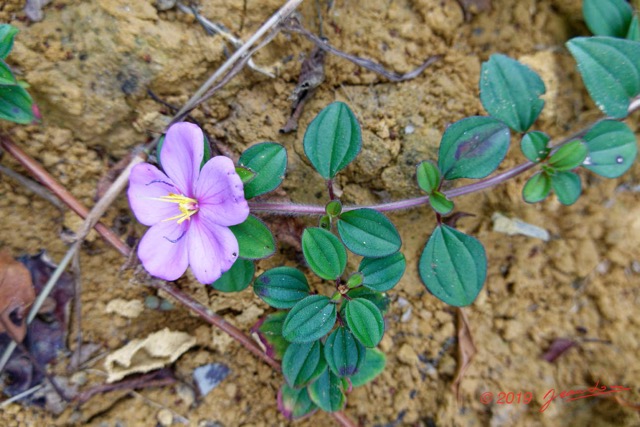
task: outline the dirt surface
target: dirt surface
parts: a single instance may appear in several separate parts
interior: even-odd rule
[[[429,295],[417,276],[417,259],[436,221],[426,208],[391,215],[402,235],[408,266],[406,275],[393,292],[386,333],[380,347],[389,355],[387,369],[376,381],[349,394],[346,415],[364,425],[556,426],[561,425],[638,426],[639,414],[607,397],[553,403],[544,413],[539,412],[547,391],[590,388],[597,383],[632,388],[618,395],[626,401],[640,403],[640,329],[637,315],[640,296],[640,166],[616,181],[581,172],[586,189],[577,204],[564,208],[554,198],[534,206],[521,202],[522,177],[489,191],[456,200],[457,209],[477,215],[460,221],[459,228],[480,238],[490,259],[486,286],[475,303],[466,310],[478,352],[461,384],[459,402],[450,388],[456,369],[455,312]],[[492,11],[473,14],[468,22],[456,0],[342,0],[327,11],[327,2],[321,1],[323,35],[339,49],[378,61],[397,72],[407,72],[435,53],[444,57],[415,80],[395,84],[344,60],[328,55],[325,80],[301,117],[300,130],[330,101],[347,101],[363,125],[363,152],[337,181],[344,203],[375,203],[420,194],[414,180],[415,166],[420,160],[435,159],[439,140],[446,125],[466,116],[483,114],[477,87],[481,62],[497,51],[515,57],[539,71],[547,86],[546,107],[535,127],[559,138],[599,118],[563,45],[568,38],[588,33],[580,20],[580,0],[494,0]],[[27,81],[44,117],[43,126],[0,126],[87,206],[93,205],[96,185],[112,164],[165,127],[171,112],[147,96],[147,88],[169,104],[181,105],[222,62],[230,48],[219,36],[208,36],[192,17],[178,11],[159,12],[151,0],[54,1],[44,8],[44,21],[30,24],[24,17],[22,1],[8,0],[0,4],[0,20],[21,28],[9,63]],[[125,260],[97,236],[91,235],[81,254],[83,331],[84,342],[99,344],[103,355],[166,327],[194,335],[197,344],[175,362],[177,375],[189,383],[194,367],[219,361],[228,365],[232,373],[203,400],[196,400],[181,386],[99,395],[79,409],[69,409],[56,419],[42,411],[13,404],[0,412],[1,426],[39,426],[68,423],[96,426],[151,426],[172,419],[195,426],[283,425],[288,422],[276,411],[275,396],[283,378],[223,334],[179,307],[163,311],[142,307],[133,318],[107,312],[107,304],[116,299],[142,302],[155,292],[130,271],[119,271]],[[251,144],[263,141],[280,141],[289,152],[289,169],[282,189],[295,202],[320,204],[326,201],[322,182],[302,157],[302,131],[285,136],[278,133],[290,114],[290,95],[311,44],[297,35],[280,35],[254,57],[257,64],[278,72],[274,80],[247,69],[193,115],[221,150],[235,158]],[[18,255],[46,249],[54,260],[60,260],[68,246],[68,234],[80,224],[75,214],[60,211],[6,177],[0,175],[0,246]],[[278,0],[214,0],[203,2],[201,13],[246,39],[283,3]],[[270,309],[248,290],[228,296],[201,286],[188,274],[178,285],[245,331]],[[491,216],[495,211],[548,229],[550,242],[493,232]],[[123,195],[103,219],[125,238],[138,238],[145,231],[132,217]],[[278,264],[295,265],[301,255],[284,243],[273,258],[258,264],[258,272]],[[579,343],[551,364],[541,357],[556,338],[568,338]],[[499,392],[533,393],[531,404],[495,404]],[[300,10],[307,28],[318,32],[316,3],[308,0]],[[105,380],[103,358],[83,370],[89,385]],[[332,418],[320,412],[298,425],[334,425]],[[524,159],[514,147],[502,167],[507,168]],[[1,163],[26,174],[7,153]],[[494,392],[493,404],[480,403],[481,394]],[[638,132],[637,115],[627,122]]]

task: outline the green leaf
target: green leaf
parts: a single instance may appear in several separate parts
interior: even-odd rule
[[[384,335],[384,322],[382,314],[376,305],[367,299],[361,298],[354,299],[345,301],[344,316],[345,321],[356,338],[366,347],[376,347]]]
[[[328,215],[322,215],[320,219],[318,225],[319,228],[329,231],[331,230],[331,217]]]
[[[576,173],[570,172],[560,172],[551,176],[551,183],[553,190],[561,204],[566,205],[572,205],[577,201],[581,193],[581,182],[580,178]]]
[[[536,203],[542,201],[548,196],[551,189],[551,179],[548,173],[541,171],[535,174],[528,180],[523,188],[523,199],[528,203]]]
[[[633,17],[626,36],[626,39],[638,42],[640,42],[640,25],[638,15],[634,15]]]
[[[440,185],[441,179],[440,171],[435,164],[429,161],[424,161],[418,164],[416,174],[418,184],[420,188],[424,191],[429,194],[438,189]]]
[[[210,285],[215,289],[222,292],[238,292],[247,288],[253,278],[255,270],[254,264],[252,261],[241,259],[237,259],[232,266],[227,272],[223,273],[221,277]]]
[[[311,295],[301,300],[291,309],[286,318],[283,327],[283,336],[291,342],[298,343],[314,341],[320,339],[332,329],[336,321],[336,304],[327,297],[320,295]]]
[[[249,215],[244,223],[229,227],[236,237],[238,241],[239,249],[239,256],[246,259],[261,259],[271,256],[275,251],[275,242],[273,236],[264,223],[253,215]]]
[[[398,251],[401,245],[401,239],[394,225],[381,213],[372,209],[363,208],[349,211],[342,214],[337,223],[337,229],[340,236],[346,247],[351,251],[356,254],[368,257],[380,257],[389,255]]]
[[[546,90],[542,79],[530,68],[513,59],[501,54],[493,54],[488,61],[482,64],[480,83],[480,98],[483,106],[490,115],[503,121],[510,127],[519,132],[525,132],[535,121],[544,107],[544,102],[540,97]]]
[[[379,309],[383,316],[387,313],[389,306],[390,302],[389,298],[387,294],[370,289],[366,287],[360,287],[349,290],[347,294],[348,298],[354,299],[358,298],[365,299],[371,302]],[[344,304],[341,310],[341,314],[344,314]]]
[[[341,410],[345,404],[346,399],[342,389],[341,391],[342,380],[334,374],[327,368],[307,389],[308,389],[310,399],[319,407],[324,411],[329,412],[335,412]]]
[[[397,284],[404,274],[406,266],[405,256],[399,251],[394,254],[380,258],[363,258],[358,269],[364,276],[363,286],[378,292],[384,292],[390,290]]]
[[[285,418],[291,421],[300,419],[315,412],[318,408],[311,400],[306,388],[298,389],[291,388],[287,384],[283,384],[279,390],[277,398],[278,408]]]
[[[331,200],[333,201],[328,202],[325,208],[325,211],[327,215],[331,217],[335,217],[339,216],[342,212],[342,203],[338,200]]]
[[[339,102],[334,102],[322,110],[309,125],[305,133],[303,144],[305,153],[314,167],[323,178],[328,179],[334,178],[336,174],[354,160],[361,148],[361,133],[360,126],[355,116],[346,104]]]
[[[332,372],[340,377],[348,377],[357,373],[361,364],[364,362],[365,352],[365,347],[355,338],[350,330],[343,326],[340,326],[333,331],[326,340],[324,347],[324,355],[328,365]]]
[[[20,31],[15,27],[8,24],[0,24],[0,59],[4,60],[8,56],[13,46],[14,36]]]
[[[4,61],[0,59],[0,85],[13,85],[17,84],[17,82],[13,74],[8,66]]]
[[[256,177],[256,173],[249,169],[245,167],[238,166],[235,169],[236,172],[241,179],[242,183],[245,185]]]
[[[634,134],[626,124],[612,120],[608,120],[595,124],[584,137],[589,153],[583,164],[585,168],[599,175],[609,178],[615,178],[620,176],[628,170],[634,162],[637,155],[637,142]]]
[[[305,343],[293,343],[287,348],[282,361],[282,369],[283,375],[288,385],[295,388],[303,387],[318,377],[327,368],[327,363],[324,358],[322,345],[320,341],[314,341]]]
[[[560,147],[549,159],[548,164],[556,171],[568,171],[580,166],[588,155],[588,147],[579,140],[574,140]]]
[[[509,128],[499,120],[489,117],[476,116],[463,119],[449,126],[443,136],[439,150],[438,166],[445,179],[470,178],[484,178],[494,171],[504,159],[510,143],[510,135]]]
[[[607,37],[580,37],[569,40],[566,45],[576,60],[580,74],[590,95],[600,109],[613,118],[623,118],[627,116],[630,100],[640,93],[640,43],[632,41]]]
[[[550,137],[545,133],[537,131],[533,131],[525,134],[521,141],[521,149],[526,158],[531,162],[538,163],[546,159],[550,151],[548,147],[548,142],[550,141]]]
[[[348,278],[347,283],[346,282],[348,288],[351,289],[358,287],[362,285],[364,279],[364,275],[363,274],[359,272],[355,272]]]
[[[435,191],[429,197],[429,204],[438,214],[445,215],[452,211],[454,207],[454,202],[450,200],[441,192]]]
[[[583,15],[588,28],[594,35],[598,36],[625,37],[631,21],[633,12],[631,6],[624,0],[584,0],[582,7]]]
[[[365,359],[357,373],[349,378],[353,387],[359,387],[371,381],[381,373],[383,372],[386,364],[386,357],[382,351],[372,348],[366,348]]]
[[[245,198],[249,199],[272,191],[278,187],[283,180],[287,165],[287,154],[286,150],[282,145],[272,142],[258,143],[244,151],[239,160],[239,166],[247,168],[254,172],[256,176],[244,186]]]
[[[270,306],[281,309],[287,309],[292,307],[299,301],[309,295],[310,290],[306,278],[303,273],[294,268],[288,267],[276,267],[265,272],[256,279],[253,286],[255,293]]]
[[[285,311],[277,311],[266,316],[259,320],[251,329],[252,336],[257,336],[267,355],[274,358],[282,359],[286,350],[290,344],[282,335],[282,329],[284,321],[288,313]]]
[[[430,237],[419,261],[419,271],[422,281],[430,292],[439,299],[448,304],[455,306],[465,306],[473,303],[483,286],[486,276],[487,263],[485,251],[481,243],[476,239],[446,225],[438,225]]]
[[[200,165],[200,169],[211,159],[212,155],[210,144],[206,136],[203,136],[203,159]],[[166,135],[162,135],[158,140],[156,147],[156,156],[158,164],[162,167],[161,162],[161,151],[163,147]]]
[[[29,124],[35,121],[36,117],[33,112],[33,102],[31,97],[25,89],[18,85],[10,85],[8,86],[0,86],[0,119],[2,119],[22,124]]]
[[[305,259],[314,273],[320,277],[327,280],[334,280],[341,276],[346,266],[347,258],[347,254],[343,245],[337,237],[328,231],[320,228],[308,228],[303,232],[302,241],[302,248]]]

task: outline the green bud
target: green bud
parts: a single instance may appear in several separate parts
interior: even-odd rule
[[[342,203],[338,200],[333,200],[328,203],[327,204],[325,208],[326,213],[331,217],[335,217],[339,216],[342,212]]]

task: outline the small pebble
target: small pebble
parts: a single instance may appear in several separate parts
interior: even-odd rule
[[[160,410],[157,415],[157,419],[159,423],[160,424],[164,427],[167,427],[172,425],[173,421],[173,415],[170,410],[169,410],[165,408]]]

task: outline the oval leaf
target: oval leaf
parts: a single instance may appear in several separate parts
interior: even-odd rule
[[[551,178],[546,172],[542,171],[535,174],[528,180],[523,188],[523,199],[528,203],[536,203],[542,201],[548,196],[551,189]]]
[[[17,82],[12,72],[8,66],[4,61],[0,59],[0,85],[12,85],[17,84]]]
[[[340,236],[346,247],[351,251],[356,254],[368,257],[380,257],[389,255],[398,251],[401,245],[401,239],[394,225],[381,213],[372,209],[363,208],[346,212],[341,215],[337,223],[337,229]]]
[[[584,0],[582,7],[583,15],[588,28],[594,35],[601,36],[607,36],[624,38],[627,33],[632,17],[633,13],[631,6],[624,0]]]
[[[287,348],[282,361],[282,369],[283,375],[288,385],[295,388],[303,387],[315,379],[326,369],[327,365],[323,353],[322,344],[318,341],[304,343],[293,343]]]
[[[367,299],[361,298],[356,298],[345,302],[344,315],[344,319],[356,338],[366,347],[374,347],[379,343],[383,336],[384,332],[384,322],[382,314],[376,305]]]
[[[331,301],[328,297],[320,295],[311,295],[301,300],[291,309],[286,318],[283,327],[283,336],[289,341],[295,343],[300,343],[314,341],[319,339],[328,333],[334,326],[336,319],[336,304]]]
[[[589,153],[583,164],[585,168],[599,175],[609,178],[615,178],[620,176],[628,170],[634,162],[637,155],[637,142],[634,134],[626,124],[616,121],[608,120],[596,124],[584,137]]]
[[[229,227],[236,237],[238,241],[239,249],[239,256],[246,259],[260,259],[268,257],[274,253],[275,249],[275,242],[272,234],[265,224],[253,215],[249,215],[245,222],[234,226]]]
[[[570,40],[566,45],[577,62],[579,72],[590,95],[600,109],[608,115],[614,118],[623,118],[627,116],[630,100],[640,93],[640,43],[627,40],[605,37],[579,37]]]
[[[324,411],[329,412],[333,412],[341,410],[345,403],[346,398],[341,388],[342,380],[334,374],[327,368],[308,388],[309,396],[314,403]]]
[[[278,408],[285,418],[292,421],[300,419],[315,412],[318,408],[310,399],[307,389],[303,388],[298,390],[290,387],[286,384],[283,384],[280,389],[277,396]]]
[[[383,316],[387,313],[389,306],[390,300],[387,294],[370,289],[366,287],[359,287],[351,290],[347,293],[347,296],[352,299],[360,298],[365,299],[373,303],[381,312]],[[343,305],[341,311],[341,315],[344,314],[344,308],[347,307]]]
[[[640,22],[638,16],[639,15],[634,15],[633,17],[627,33],[626,38],[633,41],[640,42]]]
[[[334,178],[336,174],[354,160],[361,148],[361,133],[360,126],[355,116],[346,104],[339,102],[334,102],[322,110],[309,125],[305,133],[303,144],[305,153],[314,167],[323,178],[328,179]]]
[[[327,339],[324,346],[324,355],[327,363],[332,372],[340,377],[348,377],[353,375],[358,372],[360,365],[363,363],[365,355],[365,347],[355,338],[350,330],[342,326],[340,326],[331,333]]]
[[[560,172],[551,176],[551,183],[553,190],[561,204],[568,206],[574,204],[578,199],[581,193],[581,181],[579,176],[572,172]]]
[[[309,295],[310,290],[306,278],[303,273],[294,268],[288,267],[276,267],[265,272],[256,279],[253,286],[255,293],[263,300],[272,307],[282,309],[287,309],[292,307],[299,301]]]
[[[282,145],[272,142],[258,143],[244,151],[239,160],[239,165],[249,169],[256,174],[249,182],[244,185],[245,198],[248,199],[261,195],[274,190],[279,186],[284,178],[287,165],[287,154],[286,150]]]
[[[448,304],[456,306],[465,306],[473,303],[483,286],[486,276],[487,261],[485,251],[481,243],[476,239],[446,225],[439,225],[433,232],[423,252],[419,262],[419,271],[422,281],[430,292],[439,299]]]
[[[282,359],[286,350],[290,344],[282,335],[282,329],[284,321],[287,315],[287,311],[277,311],[277,312],[269,314],[258,321],[251,329],[252,336],[256,337],[262,345],[265,352],[268,356],[279,359]]]
[[[218,280],[211,284],[212,287],[221,292],[238,292],[246,289],[251,282],[255,271],[254,263],[252,261],[241,259],[237,259],[229,270],[223,274]]]
[[[452,211],[454,207],[454,202],[448,199],[443,193],[437,191],[432,193],[429,197],[429,204],[438,214],[445,215]]]
[[[486,111],[492,116],[501,120],[513,129],[519,132],[525,132],[535,121],[544,107],[544,102],[540,97],[546,90],[542,79],[530,68],[513,59],[501,54],[493,54],[488,61],[482,64],[480,83],[480,99]]]
[[[397,284],[404,274],[406,266],[405,256],[399,251],[394,254],[380,258],[364,258],[361,262],[358,269],[364,276],[363,285],[368,288],[380,292],[384,292],[390,290]]]
[[[337,237],[328,231],[320,228],[308,228],[303,232],[302,241],[302,248],[305,259],[314,273],[320,277],[327,280],[334,280],[341,276],[346,266],[347,258],[347,254],[343,245]]]
[[[357,373],[349,378],[353,387],[359,387],[371,381],[381,373],[383,372],[386,364],[386,357],[382,351],[372,348],[367,348],[364,361]]]
[[[526,158],[534,163],[538,163],[546,159],[550,151],[548,144],[550,137],[545,133],[537,131],[533,131],[524,135],[521,141],[521,149]]]
[[[588,152],[587,146],[577,139],[562,146],[554,153],[553,153],[548,162],[549,166],[553,168],[556,171],[569,171],[581,165],[587,156]]]
[[[427,193],[430,194],[439,188],[441,180],[440,172],[437,167],[437,166],[429,161],[422,161],[417,167],[416,175],[418,184],[421,189]]]
[[[490,117],[482,117],[477,116],[463,119],[451,125],[444,133],[439,150],[438,166],[445,179],[470,178],[484,178],[494,171],[504,159],[510,143],[510,135],[509,128],[502,122]]]
[[[16,84],[17,85],[4,86],[0,86],[0,119],[6,120],[21,124],[29,124],[35,121],[36,117],[33,112],[33,107],[34,105],[31,97],[24,88]]]
[[[0,24],[0,59],[4,60],[8,55],[13,47],[13,43],[15,35],[20,31],[15,27],[11,25],[7,24]]]

